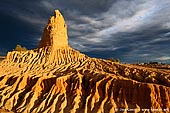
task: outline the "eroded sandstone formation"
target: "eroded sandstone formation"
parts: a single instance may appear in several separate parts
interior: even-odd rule
[[[37,48],[33,50],[23,51],[13,51],[8,53],[5,60],[0,63],[0,108],[7,109],[5,110],[21,113],[92,113],[102,113],[127,112],[126,110],[137,112],[144,112],[142,111],[154,112],[159,110],[159,112],[168,112],[170,107],[170,70],[154,68],[149,68],[137,65],[116,63],[106,60],[94,58],[91,58],[73,49],[68,45],[67,28],[64,19],[60,12],[57,9],[54,14],[50,19],[47,26],[46,26],[41,40]]]
[[[44,30],[41,40],[38,46],[40,48],[44,47],[51,46],[54,48],[58,49],[63,47],[67,47],[68,45],[67,27],[67,26],[62,15],[61,14],[58,10],[55,10],[54,12],[54,16],[53,16],[50,18],[48,23]]]

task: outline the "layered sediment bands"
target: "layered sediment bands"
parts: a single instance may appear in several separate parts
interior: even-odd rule
[[[94,58],[91,58],[73,49],[64,41],[62,42],[64,46],[58,45],[57,41],[61,41],[62,37],[58,37],[49,31],[45,31],[49,36],[45,38],[44,36],[37,49],[25,51],[15,51],[9,52],[5,59],[0,64],[0,108],[18,113],[89,113],[107,113],[122,112],[129,109],[133,112],[140,112],[150,110],[147,112],[169,112],[170,104],[170,70],[146,67],[137,65],[116,63],[106,60]],[[61,20],[63,24],[57,24],[58,28],[53,27],[59,34],[61,33],[59,27],[63,27],[64,22],[62,18],[56,15],[53,17],[55,21],[50,21],[55,23]],[[68,41],[66,35],[63,35],[64,40]],[[47,26],[56,25],[51,23]],[[56,11],[58,15],[62,13]],[[66,28],[62,28],[62,30]]]
[[[54,50],[50,47],[46,47],[48,48],[42,48],[33,50],[29,50],[25,52],[26,51],[18,51],[8,52],[6,60],[9,63],[26,64],[34,65],[41,64],[41,65],[53,63],[57,65],[70,63],[71,62],[84,61],[87,57],[86,55],[82,54],[79,52],[69,47],[60,49],[56,49]]]

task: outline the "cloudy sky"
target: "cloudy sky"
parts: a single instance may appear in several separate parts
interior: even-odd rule
[[[170,63],[170,0],[0,0],[0,55],[5,55],[7,51],[9,51],[15,48],[16,44],[20,44],[24,46],[29,49],[36,48],[41,36],[43,29],[47,23],[50,16],[53,15],[54,9],[59,9],[65,18],[68,28],[69,42],[72,47],[92,57],[107,58],[113,57],[114,58],[119,58],[123,62],[133,63],[138,62],[142,62],[157,61],[166,63]]]

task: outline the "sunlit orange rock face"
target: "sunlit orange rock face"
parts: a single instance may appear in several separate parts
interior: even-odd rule
[[[63,18],[63,17],[57,9],[54,14],[50,19],[47,26],[45,28],[40,42],[37,49],[25,51],[15,51],[9,52],[4,60],[0,62],[0,108],[9,111],[21,113],[103,113],[126,112],[130,111],[133,112],[169,112],[170,104],[170,66],[167,65],[166,68],[151,67],[142,65],[123,64],[112,62],[108,60],[93,58],[91,58],[71,48],[68,44],[67,27]]]
[[[58,49],[62,47],[64,47],[64,48],[68,46],[67,28],[66,24],[63,17],[59,11],[57,10],[55,10],[54,15],[55,16],[52,16],[49,20],[48,24],[45,28],[43,34],[43,35],[40,42],[38,47],[40,47],[38,48],[50,46],[57,49]]]

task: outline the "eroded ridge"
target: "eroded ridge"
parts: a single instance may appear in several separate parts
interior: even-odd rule
[[[91,58],[69,47],[66,34],[66,28],[62,27],[65,23],[61,13],[57,10],[45,29],[44,33],[49,35],[43,35],[38,48],[33,50],[23,51],[15,51],[9,52],[5,59],[0,64],[0,108],[19,113],[81,113],[113,113],[117,111],[131,109],[135,112],[140,112],[143,110],[159,110],[159,112],[168,112],[170,107],[170,70],[164,70],[128,64],[115,63],[108,60],[99,59],[95,58]],[[53,26],[49,30],[48,26]],[[57,33],[55,31],[64,31]],[[53,25],[51,21],[55,22]],[[61,40],[62,45],[59,44]],[[61,34],[60,36],[55,36]]]

